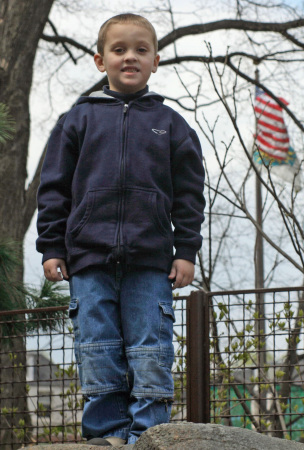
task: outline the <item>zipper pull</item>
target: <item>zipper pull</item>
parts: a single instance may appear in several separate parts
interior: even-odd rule
[[[128,108],[128,104],[124,104],[123,113],[126,114]]]

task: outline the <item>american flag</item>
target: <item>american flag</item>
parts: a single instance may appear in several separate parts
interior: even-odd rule
[[[257,87],[256,92],[256,100],[255,109],[257,124],[256,144],[261,153],[261,156],[265,156],[278,161],[283,161],[287,158],[289,147],[289,139],[286,126],[284,120],[282,107],[277,103],[267,94]],[[288,104],[284,99],[280,98],[283,103]]]
[[[280,181],[286,181],[292,183],[296,191],[302,190],[303,180],[301,167],[302,163],[300,163],[294,150],[290,144],[286,126],[284,120],[282,107],[275,102],[270,96],[257,87],[256,92],[256,100],[255,109],[257,128],[255,137],[257,149],[253,153],[253,160],[257,164],[271,168],[271,173],[277,177]],[[284,99],[279,98],[284,104],[288,104]]]

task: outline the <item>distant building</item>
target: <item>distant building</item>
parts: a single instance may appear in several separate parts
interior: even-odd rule
[[[80,440],[80,428],[82,412],[82,396],[80,390],[80,384],[78,379],[75,365],[65,366],[64,369],[51,361],[48,357],[48,352],[41,351],[37,352],[27,352],[27,371],[26,375],[28,390],[28,407],[31,416],[32,430],[32,435],[34,442],[57,442],[62,440],[63,433],[68,440]]]

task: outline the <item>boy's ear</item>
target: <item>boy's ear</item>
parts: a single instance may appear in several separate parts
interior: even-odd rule
[[[157,70],[159,63],[160,59],[160,55],[158,54],[157,54],[154,59],[154,65],[153,63],[152,73],[155,73]]]
[[[97,52],[94,56],[94,61],[97,68],[100,72],[105,72],[106,70],[104,65],[104,61],[103,56],[102,56],[98,53]]]

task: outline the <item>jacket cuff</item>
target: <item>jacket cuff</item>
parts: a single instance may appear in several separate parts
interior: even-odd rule
[[[188,246],[178,246],[176,249],[176,251],[173,259],[182,259],[190,261],[194,264],[195,264],[196,256],[196,252],[197,252],[195,248]]]
[[[43,254],[42,260],[42,264],[46,261],[50,259],[57,258],[58,260],[58,258],[66,260],[67,256],[65,249],[51,249]]]

